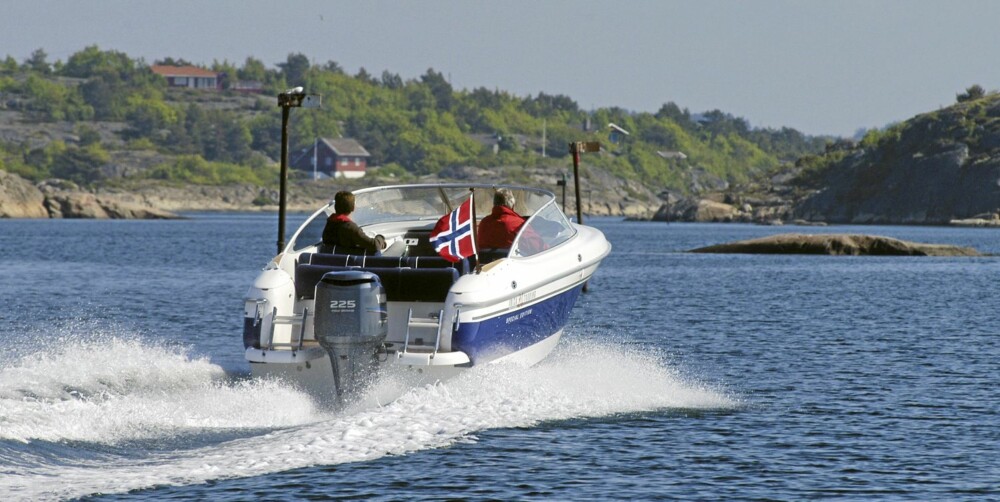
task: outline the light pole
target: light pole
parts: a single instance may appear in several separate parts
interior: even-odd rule
[[[580,154],[586,152],[599,152],[601,148],[600,142],[574,142],[569,144],[569,151],[573,157],[575,192],[576,201],[577,223],[583,225],[581,194],[579,176],[579,172]],[[583,292],[588,292],[588,284],[585,282],[582,287]]]
[[[285,246],[285,229],[287,190],[288,150],[288,128],[289,110],[293,107],[318,108],[321,106],[321,95],[306,95],[302,87],[297,87],[278,94],[278,104],[282,109],[282,123],[281,130],[282,136],[280,170],[279,211],[277,253],[281,254]]]
[[[566,172],[562,170],[560,179],[557,180],[557,186],[562,186],[562,209],[565,214],[566,208],[566,193],[567,179]]]
[[[582,211],[581,194],[579,178],[579,172],[580,154],[587,152],[599,152],[601,147],[600,142],[574,142],[569,144],[569,151],[573,156],[573,163],[576,201],[577,223],[583,225]]]

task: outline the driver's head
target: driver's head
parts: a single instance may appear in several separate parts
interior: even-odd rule
[[[348,191],[341,191],[336,194],[334,200],[334,208],[336,214],[349,214],[353,212],[355,208],[355,198],[354,194]]]
[[[505,188],[500,188],[496,190],[494,197],[494,206],[504,206],[512,209],[515,204],[515,198],[513,194],[509,189]]]

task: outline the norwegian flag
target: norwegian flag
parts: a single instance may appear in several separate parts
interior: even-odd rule
[[[430,234],[430,242],[441,256],[453,263],[476,254],[476,248],[473,236],[473,230],[474,220],[472,211],[473,199],[473,194],[470,194],[469,198],[456,209],[443,217],[437,222]]]

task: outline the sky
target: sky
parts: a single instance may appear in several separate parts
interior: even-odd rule
[[[492,1],[188,0],[5,0],[0,8],[0,55],[23,61],[41,47],[52,61],[62,60],[92,44],[150,62],[172,56],[201,64],[227,60],[239,66],[251,55],[273,68],[291,53],[302,53],[318,65],[334,60],[352,75],[362,67],[378,77],[385,69],[406,79],[417,78],[431,68],[444,74],[456,89],[490,88],[525,96],[540,93],[567,95],[585,109],[615,106],[638,112],[654,112],[670,101],[694,113],[717,109],[747,119],[753,127],[791,127],[812,135],[852,136],[860,128],[882,127],[954,103],[956,95],[975,83],[989,90],[1000,89],[1000,1],[838,0],[544,1],[496,0]]]

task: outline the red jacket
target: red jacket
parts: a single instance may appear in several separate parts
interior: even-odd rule
[[[485,249],[495,248],[502,249],[510,248],[518,232],[526,220],[508,207],[499,205],[493,207],[491,214],[482,219],[478,228],[478,247]]]

